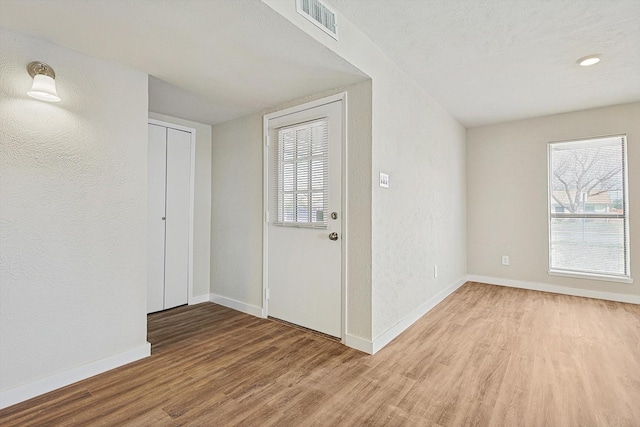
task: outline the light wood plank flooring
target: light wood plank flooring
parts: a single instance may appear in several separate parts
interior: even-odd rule
[[[153,346],[153,356],[0,411],[0,426],[130,425],[135,426],[367,426],[371,425],[398,426],[640,426],[640,306],[477,284],[467,283],[375,356],[369,356],[312,333],[269,320],[256,318],[210,303],[149,315],[149,340]]]

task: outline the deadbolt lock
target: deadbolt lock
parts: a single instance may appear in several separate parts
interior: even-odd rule
[[[332,212],[331,214],[331,218],[334,220],[336,220],[338,217],[338,213],[336,212]]]

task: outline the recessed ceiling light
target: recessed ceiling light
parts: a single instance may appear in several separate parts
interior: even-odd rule
[[[599,62],[600,62],[600,55],[589,55],[578,60],[577,63],[581,66],[588,66],[593,65]]]

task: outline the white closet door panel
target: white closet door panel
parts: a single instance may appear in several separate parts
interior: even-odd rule
[[[166,153],[166,128],[154,125],[148,125],[148,221],[147,246],[148,250],[147,257],[147,313],[164,310],[165,248],[165,223],[162,219],[165,215]]]
[[[188,303],[189,240],[189,212],[190,200],[191,134],[187,132],[167,128],[166,213],[166,228],[165,283],[164,308],[167,309]]]

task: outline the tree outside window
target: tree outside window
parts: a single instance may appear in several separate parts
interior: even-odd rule
[[[626,175],[625,170],[626,140],[625,136],[617,136],[549,144],[549,207],[550,271],[629,277],[628,234],[628,223],[626,215]]]

